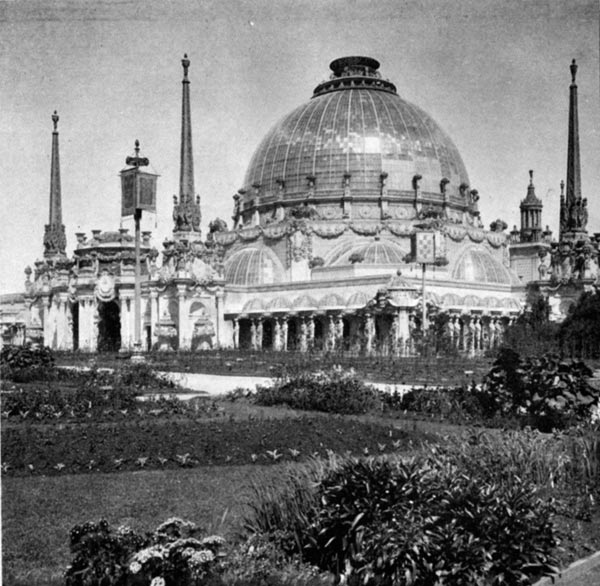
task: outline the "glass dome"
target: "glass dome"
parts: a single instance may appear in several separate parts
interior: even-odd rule
[[[283,281],[284,270],[280,262],[274,253],[266,248],[246,248],[235,253],[225,262],[225,278],[228,283],[234,285],[257,285],[277,283]]]
[[[459,185],[470,183],[461,156],[450,138],[430,116],[418,107],[398,96],[394,85],[381,79],[376,60],[364,57],[336,59],[331,65],[333,72],[331,80],[318,85],[312,99],[287,115],[270,130],[256,149],[246,174],[242,191],[248,201],[258,192],[261,197],[278,194],[284,185],[284,200],[306,193],[308,177],[313,178],[315,193],[323,196],[330,192],[341,193],[345,174],[349,174],[352,192],[380,194],[383,173],[389,193],[413,190],[413,179],[416,174],[422,177],[420,184],[422,193],[440,194],[440,183],[443,178],[449,180],[445,191],[457,202],[460,196]]]
[[[481,249],[471,248],[464,252],[457,260],[452,271],[452,278],[458,280],[473,282],[505,284],[510,285],[513,281],[510,271],[490,255],[487,251]]]
[[[377,240],[372,242],[359,244],[346,249],[334,257],[334,259],[330,264],[334,266],[344,265],[350,263],[350,256],[356,254],[363,257],[362,264],[381,264],[400,265],[405,263],[404,259],[407,253],[404,249],[394,242],[382,240]]]

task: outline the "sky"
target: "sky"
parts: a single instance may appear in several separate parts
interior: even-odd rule
[[[343,55],[366,55],[380,60],[382,75],[394,82],[400,95],[428,112],[453,139],[466,165],[472,187],[480,191],[480,207],[485,225],[500,217],[511,226],[519,223],[518,203],[526,196],[529,169],[533,169],[536,192],[544,204],[543,221],[557,234],[559,185],[566,173],[570,61],[578,61],[579,111],[583,195],[590,200],[589,232],[600,232],[600,78],[599,3],[595,0],[209,0],[196,2],[184,0],[0,0],[0,204],[3,218],[0,234],[0,293],[23,291],[24,268],[43,256],[43,225],[48,222],[52,112],[58,110],[63,214],[69,253],[76,242],[75,231],[116,230],[121,225],[119,173],[136,140],[158,174],[158,214],[144,214],[142,227],[153,230],[153,243],[159,250],[172,229],[172,196],[178,191],[182,56],[189,54],[195,178],[196,191],[201,197],[204,228],[217,216],[231,224],[232,196],[240,188],[253,152],[271,125],[311,97],[314,87],[329,76],[329,62]],[[122,226],[133,228],[131,220],[125,219]]]

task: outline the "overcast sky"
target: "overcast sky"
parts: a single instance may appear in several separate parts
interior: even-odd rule
[[[480,191],[482,216],[486,226],[500,216],[511,226],[519,222],[518,205],[526,193],[529,169],[535,169],[534,182],[545,207],[543,221],[557,232],[559,184],[566,173],[569,70],[570,59],[577,58],[583,194],[590,199],[590,232],[600,232],[600,130],[599,5],[597,0],[248,0],[186,1],[182,0],[0,1],[0,200],[3,222],[0,238],[0,293],[23,290],[23,267],[42,257],[44,225],[48,220],[52,111],[59,113],[63,215],[70,252],[75,242],[75,231],[118,229],[120,190],[118,175],[137,138],[159,177],[159,214],[144,217],[145,226],[154,230],[157,249],[171,229],[172,195],[178,191],[182,55],[189,54],[196,190],[202,198],[203,225],[218,215],[231,224],[232,196],[242,185],[245,170],[260,139],[278,119],[311,97],[313,88],[329,75],[329,61],[344,55],[368,55],[381,61],[381,74],[395,83],[401,96],[423,108],[449,133],[462,155],[472,186]]]

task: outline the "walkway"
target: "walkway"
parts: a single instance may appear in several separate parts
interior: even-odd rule
[[[223,395],[238,388],[248,389],[252,391],[256,390],[257,385],[271,385],[274,379],[268,377],[246,376],[220,375],[197,373],[163,372],[157,370],[157,374],[176,384],[183,389],[213,396]],[[404,393],[413,387],[410,385],[366,382],[380,390],[387,392],[392,392],[396,391]],[[187,394],[179,394],[181,399],[189,398],[193,395]]]

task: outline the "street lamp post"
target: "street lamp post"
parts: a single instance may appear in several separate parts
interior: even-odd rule
[[[149,159],[140,156],[139,140],[135,140],[135,155],[126,157],[126,168],[121,171],[122,197],[122,216],[133,216],[135,224],[135,263],[134,286],[134,337],[132,361],[143,361],[141,338],[141,259],[140,226],[143,210],[156,213],[156,187],[157,175],[141,169],[149,166]]]

